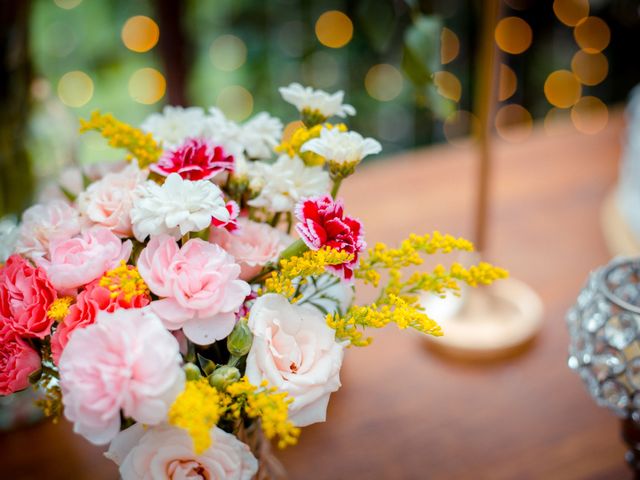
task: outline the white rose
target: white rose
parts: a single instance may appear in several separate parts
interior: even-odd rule
[[[248,324],[254,336],[252,347],[247,359],[246,374],[250,382],[257,385],[265,379],[272,386],[289,393],[294,400],[289,409],[291,420],[298,426],[304,426],[325,420],[330,393],[337,391],[341,385],[339,375],[345,349],[335,341],[335,332],[326,324],[324,316],[315,308],[305,305],[292,305],[283,295],[267,294],[257,299],[250,312]]]
[[[119,465],[120,474],[123,480],[182,480],[186,479],[229,480],[251,480],[257,472],[258,463],[247,445],[241,442],[234,436],[216,427],[211,429],[211,446],[200,454],[195,454],[192,440],[184,429],[166,425],[148,428],[138,423],[117,434],[105,456]]]

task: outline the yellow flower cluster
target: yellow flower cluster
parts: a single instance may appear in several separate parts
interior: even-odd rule
[[[119,266],[107,272],[99,281],[99,285],[106,288],[110,291],[111,298],[116,298],[122,294],[125,301],[129,302],[133,297],[141,295],[150,295],[150,290],[142,278],[136,266],[128,265],[122,260]]]
[[[299,279],[298,285],[305,281],[306,277],[324,274],[326,266],[333,265],[338,265],[349,262],[353,258],[351,254],[326,247],[316,251],[306,251],[302,255],[280,260],[279,265],[279,270],[272,272],[270,276],[265,280],[264,286],[259,294],[272,293],[280,294],[289,298],[295,303],[296,288],[293,281]]]
[[[288,141],[284,141],[274,149],[277,152],[285,153],[291,157],[298,155],[304,162],[308,166],[322,166],[325,162],[325,158],[313,152],[300,152],[300,148],[311,139],[319,137],[321,131],[323,127],[328,129],[337,128],[342,132],[347,131],[346,125],[341,123],[334,126],[329,123],[325,123],[316,125],[310,128],[303,125],[296,130]]]
[[[47,312],[47,317],[54,320],[57,322],[62,322],[68,313],[70,307],[73,302],[73,297],[65,296],[57,299],[52,303]]]
[[[241,380],[228,386],[226,390],[233,398],[231,405],[231,412],[234,418],[239,419],[243,413],[250,418],[260,419],[262,429],[268,439],[278,438],[278,447],[283,448],[296,444],[301,431],[288,419],[288,408],[293,400],[286,392],[278,392],[275,387],[268,387],[267,381],[263,381],[259,387],[252,385],[245,376]]]
[[[80,133],[92,130],[100,132],[102,136],[108,140],[110,146],[117,148],[125,148],[130,154],[126,159],[130,161],[135,158],[141,168],[156,162],[159,158],[162,152],[160,147],[150,133],[146,133],[141,130],[116,119],[110,114],[102,114],[96,111],[92,113],[89,120],[81,119]]]
[[[438,324],[416,306],[395,295],[388,295],[388,303],[380,305],[374,303],[368,306],[352,306],[344,316],[337,314],[328,314],[326,318],[328,325],[336,331],[336,337],[341,340],[348,340],[352,346],[367,346],[373,340],[369,337],[364,337],[363,332],[358,328],[382,328],[391,323],[396,324],[399,329],[411,328],[423,333],[435,336],[442,336],[442,330]]]
[[[195,452],[199,454],[208,449],[211,444],[210,430],[215,426],[228,407],[228,399],[220,394],[216,388],[210,386],[206,378],[202,378],[186,382],[185,390],[177,397],[168,414],[168,422],[173,425],[184,429],[188,431],[193,440]]]

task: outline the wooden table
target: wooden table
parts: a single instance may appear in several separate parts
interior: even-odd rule
[[[488,364],[453,363],[429,352],[418,337],[392,329],[376,333],[372,347],[349,350],[342,375],[343,387],[333,398],[326,423],[305,428],[299,445],[280,454],[292,480],[451,479],[631,479],[623,460],[624,447],[619,437],[619,423],[613,415],[595,406],[577,376],[566,367],[568,337],[563,318],[590,270],[609,259],[600,230],[600,208],[604,196],[615,180],[622,134],[622,115],[614,114],[605,130],[594,136],[583,135],[569,129],[553,137],[538,128],[528,141],[515,145],[497,143],[490,241],[487,259],[509,268],[513,276],[530,284],[543,298],[546,310],[543,332],[529,350],[507,361]],[[369,241],[397,242],[410,232],[426,232],[436,229],[458,235],[470,235],[474,156],[472,147],[437,146],[365,166],[359,175],[347,181],[343,191],[349,213],[363,219]],[[116,479],[116,469],[82,438],[73,435],[68,424],[44,424],[0,437],[0,461],[3,478],[74,479]]]

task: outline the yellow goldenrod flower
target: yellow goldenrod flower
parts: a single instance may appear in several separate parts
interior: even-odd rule
[[[319,137],[322,128],[332,129],[336,128],[343,132],[347,131],[346,124],[341,124],[333,125],[328,122],[323,124],[319,124],[309,128],[305,126],[301,126],[294,132],[289,140],[283,142],[275,148],[275,152],[285,153],[291,157],[298,155],[304,162],[308,166],[322,166],[325,162],[325,158],[313,152],[299,152],[302,146],[311,139]]]
[[[226,390],[233,399],[231,410],[234,417],[239,419],[243,413],[250,418],[259,419],[263,430],[268,439],[278,438],[279,449],[287,446],[296,444],[301,430],[294,426],[288,417],[288,407],[294,400],[285,392],[278,392],[275,387],[268,387],[267,381],[263,381],[259,387],[251,384],[245,376],[241,380],[228,386]]]
[[[89,120],[80,119],[81,126],[79,131],[82,133],[92,130],[100,132],[103,137],[107,139],[110,146],[117,148],[123,148],[129,151],[129,155],[126,160],[131,161],[134,157],[141,168],[145,167],[157,161],[162,153],[162,150],[150,133],[146,133],[141,130],[116,119],[110,114],[102,114],[96,111],[92,113]]]
[[[122,260],[119,266],[107,272],[99,281],[99,285],[106,288],[110,291],[111,298],[116,298],[122,295],[122,297],[126,302],[130,302],[133,297],[150,294],[149,288],[142,278],[136,266],[128,265]]]
[[[279,265],[279,270],[274,272],[265,281],[264,287],[261,290],[260,294],[271,293],[276,293],[289,298],[294,302],[296,301],[296,288],[293,281],[299,279],[299,285],[304,282],[306,277],[320,275],[324,273],[327,266],[332,265],[338,265],[352,261],[353,255],[346,252],[325,247],[316,251],[307,251],[300,255],[280,260]]]
[[[73,302],[73,297],[67,296],[56,299],[52,304],[51,304],[47,312],[47,316],[57,322],[62,322],[68,313],[70,307]]]
[[[210,430],[217,424],[221,416],[227,410],[227,403],[225,398],[221,396],[216,388],[210,386],[206,378],[202,378],[186,382],[185,390],[179,395],[171,407],[168,416],[168,422],[173,425],[187,430],[193,441],[195,451],[198,455],[208,449],[211,444]]]

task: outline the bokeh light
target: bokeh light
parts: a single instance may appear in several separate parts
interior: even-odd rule
[[[60,79],[57,86],[57,92],[60,99],[65,105],[76,108],[84,105],[90,101],[93,95],[94,89],[94,85],[92,79],[85,72],[79,71],[72,71],[63,75]]]
[[[383,140],[391,142],[401,142],[410,140],[414,134],[414,116],[411,109],[396,102],[391,102],[382,105],[378,112],[376,123],[377,130],[376,137]]]
[[[498,135],[505,140],[512,143],[520,142],[526,140],[532,132],[533,122],[531,114],[525,108],[520,105],[514,104],[510,104],[502,107],[497,111],[495,118],[495,124]]]
[[[544,85],[544,92],[547,99],[552,105],[561,108],[568,108],[574,105],[580,99],[581,93],[581,85],[577,78],[572,72],[565,70],[559,70],[551,73],[547,78]]]
[[[434,72],[434,83],[440,95],[446,98],[457,102],[460,100],[462,93],[462,88],[460,80],[455,75],[450,72],[444,71]]]
[[[142,53],[150,50],[156,45],[159,39],[159,28],[155,21],[148,17],[144,16],[135,16],[128,19],[124,25],[121,34],[122,41],[127,48],[135,52]]]
[[[48,79],[41,77],[37,77],[32,81],[31,88],[31,93],[34,98],[40,101],[43,101],[48,98],[51,94],[51,85]]]
[[[403,86],[403,77],[400,71],[392,65],[386,64],[379,64],[371,67],[366,74],[364,82],[365,88],[370,96],[380,101],[389,101],[394,99],[401,93]]]
[[[302,56],[304,52],[304,44],[303,40],[305,33],[305,26],[303,22],[298,20],[295,20],[284,23],[278,30],[277,37],[277,43],[280,49],[288,56],[296,58]]]
[[[532,41],[532,30],[528,23],[521,18],[512,16],[501,19],[498,23],[495,29],[495,40],[499,48],[507,53],[514,54],[519,54],[528,49]]]
[[[151,68],[142,68],[133,73],[129,81],[128,88],[130,96],[138,103],[147,104],[154,104],[164,97],[166,89],[166,81],[163,75],[155,69]]]
[[[605,49],[609,44],[611,35],[610,30],[606,23],[601,19],[597,17],[587,17],[579,22],[574,29],[574,38],[579,46],[588,53],[596,53]]]
[[[504,64],[500,64],[499,71],[498,94],[498,101],[504,101],[511,97],[515,92],[517,88],[517,77],[515,73],[511,68]]]
[[[69,10],[74,8],[78,6],[82,1],[83,0],[54,0],[54,3],[59,7],[63,9]],[[16,1],[21,1],[19,0],[13,0]]]
[[[209,50],[209,54],[212,62],[216,68],[225,71],[233,71],[241,67],[246,62],[247,56],[247,48],[244,42],[237,36],[227,34],[220,36],[213,41]]]
[[[332,10],[324,13],[319,17],[315,25],[315,33],[320,43],[331,48],[340,48],[349,43],[353,35],[353,25],[349,17],[340,11]]]
[[[571,63],[571,67],[573,72],[581,83],[584,85],[592,86],[601,83],[606,77],[608,73],[608,62],[606,57],[601,53],[589,53],[583,50],[579,50],[573,57]]]
[[[217,98],[217,105],[225,114],[229,119],[236,121],[242,121],[249,117],[253,110],[253,96],[248,90],[241,86],[234,85],[223,88]]]
[[[305,83],[314,85],[319,88],[329,88],[335,85],[340,80],[341,72],[338,62],[333,55],[324,51],[319,51],[314,53],[306,59],[302,65],[302,75]]]
[[[576,103],[571,110],[571,119],[576,129],[581,132],[587,134],[596,134],[605,128],[608,122],[608,109],[604,102],[597,98],[592,96],[585,96]]]
[[[443,133],[448,142],[454,145],[463,145],[468,143],[468,139],[475,140],[474,133],[478,131],[479,126],[479,122],[476,116],[470,112],[463,110],[459,110],[448,116],[443,125]]]
[[[459,55],[460,47],[460,42],[458,37],[455,32],[445,27],[444,27],[441,34],[441,63],[444,65],[449,63],[453,61]]]
[[[589,0],[554,0],[553,6],[553,10],[557,18],[563,23],[568,26],[575,26],[583,19],[589,15]]]
[[[543,122],[545,133],[550,136],[559,136],[574,132],[576,131],[572,123],[569,119],[570,115],[568,110],[552,107],[546,114]]]

